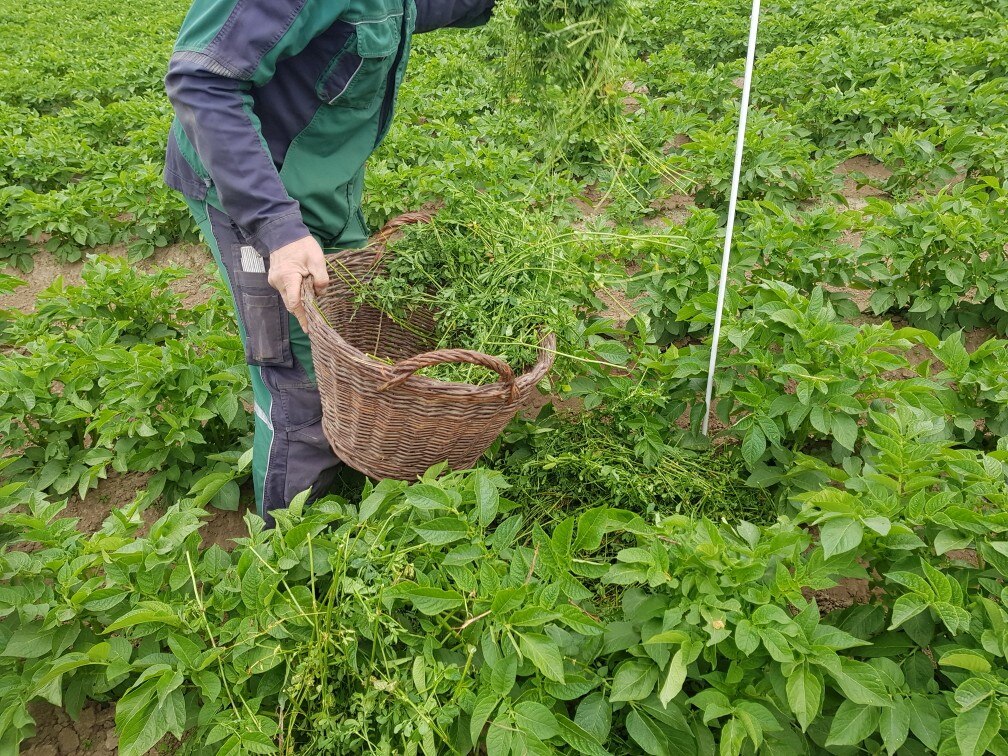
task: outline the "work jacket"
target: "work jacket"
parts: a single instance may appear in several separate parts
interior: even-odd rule
[[[474,26],[488,21],[495,0],[195,0],[183,23],[164,84],[177,116],[169,133],[164,177],[167,184],[192,199],[206,202],[228,216],[250,246],[263,256],[310,233],[326,246],[358,246],[369,234],[360,209],[365,162],[389,129],[397,93],[407,62],[412,34],[450,26]]]

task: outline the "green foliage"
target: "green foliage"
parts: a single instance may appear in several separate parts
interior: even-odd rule
[[[873,202],[866,210],[873,222],[866,231],[860,252],[862,264],[858,274],[862,285],[874,289],[870,302],[874,312],[879,314],[893,310],[905,312],[912,323],[937,331],[958,326],[973,327],[986,323],[994,324],[1003,330],[1008,322],[1008,257],[1004,251],[1008,238],[1005,191],[994,179],[982,184],[968,185],[960,184],[910,203],[890,205],[884,202]]]
[[[544,526],[570,513],[601,504],[625,508],[649,517],[676,513],[713,518],[741,518],[760,523],[772,521],[777,515],[764,492],[744,486],[745,467],[727,447],[717,452],[699,453],[666,443],[669,434],[660,428],[661,419],[645,425],[626,413],[620,422],[607,416],[608,408],[576,413],[552,412],[548,405],[534,421],[517,421],[509,428],[498,456],[489,460],[513,482],[510,497],[521,504],[530,517]]]
[[[437,326],[430,336],[430,349],[461,348],[502,356],[515,371],[523,371],[535,363],[541,338],[547,333],[555,333],[561,343],[572,343],[576,310],[595,301],[592,286],[598,277],[594,257],[609,234],[578,233],[567,230],[552,214],[480,205],[480,212],[443,210],[429,223],[407,227],[402,238],[390,245],[386,267],[369,280],[352,278],[349,272],[330,266],[330,275],[346,282],[357,294],[359,299],[391,315],[398,322],[407,324],[413,311],[433,312]],[[425,375],[474,383],[499,380],[495,372],[473,366],[441,365],[423,370]]]
[[[855,326],[840,319],[819,286],[806,298],[788,284],[768,281],[749,288],[747,306],[724,323],[722,338],[735,349],[721,358],[718,382],[717,416],[741,442],[742,454],[751,467],[779,451],[804,449],[813,440],[828,440],[837,459],[847,456],[857,447],[859,427],[873,401],[897,400],[942,414],[942,387],[924,376],[898,380],[892,375],[911,366],[904,355],[913,345],[929,342],[929,333],[910,328],[894,330],[891,324]],[[705,374],[709,347],[705,344],[680,365],[681,374]],[[703,416],[693,413],[694,425]]]
[[[817,287],[824,287],[824,292],[839,315],[849,318],[860,314],[856,305],[847,293],[835,290],[850,287],[857,271],[858,255],[845,236],[856,226],[856,214],[827,206],[800,213],[764,201],[745,208],[746,218],[737,235],[739,259],[736,264],[739,269],[749,271],[749,281],[779,281],[789,284],[808,297]]]
[[[774,203],[792,206],[806,197],[832,193],[836,187],[835,162],[815,155],[815,147],[808,139],[808,132],[755,111],[751,118],[746,144],[747,158],[743,166],[740,183],[740,196],[751,199],[764,199]],[[696,200],[706,206],[718,208],[726,207],[731,183],[735,136],[738,122],[737,111],[712,122],[708,128],[695,130],[689,134],[690,141],[683,145],[679,168],[697,186]]]
[[[113,324],[120,342],[127,346],[143,343],[157,343],[178,338],[200,313],[184,308],[178,294],[169,287],[184,278],[190,272],[179,268],[166,267],[149,274],[141,273],[122,259],[105,256],[92,256],[81,270],[82,285],[67,286],[60,276],[37,296],[33,313],[19,317],[7,334],[6,341],[13,346],[24,347],[36,339],[46,336],[55,336],[99,322]],[[215,302],[216,309],[204,308],[216,317],[227,317]]]
[[[857,257],[854,250],[841,239],[856,221],[851,213],[828,208],[798,214],[769,202],[747,204],[745,221],[736,233],[737,258],[729,272],[728,311],[741,307],[738,293],[744,272],[749,281],[784,282],[807,296],[818,287],[844,287],[851,284],[857,269]],[[701,314],[717,288],[724,235],[717,213],[708,209],[694,209],[678,230],[682,237],[635,238],[630,250],[621,254],[632,270],[640,269],[617,285],[632,302],[635,311],[648,318],[651,331],[659,344],[666,345],[676,339],[707,330],[710,324]],[[848,317],[858,314],[858,309],[847,294],[831,290],[823,291],[839,314]]]
[[[0,260],[28,272],[35,247],[42,244],[66,261],[80,260],[85,249],[108,244],[126,244],[135,259],[178,240],[194,240],[196,230],[183,204],[162,182],[164,140],[172,112],[163,94],[163,78],[175,33],[187,4],[177,1],[148,8],[143,4],[124,9],[115,4],[75,2],[52,8],[36,8],[5,1],[0,26],[4,42],[0,96],[0,202],[5,209],[0,225]]]
[[[513,0],[507,10],[521,36],[515,52],[529,84],[579,87],[588,91],[609,79],[629,8],[625,0]]]
[[[929,442],[930,424],[906,408],[873,416],[864,467],[830,472],[843,486],[828,485],[798,496],[799,516],[762,527],[742,521],[730,526],[674,515],[647,521],[628,511],[602,506],[559,518],[550,531],[527,522],[508,499],[505,479],[486,470],[425,479],[414,486],[389,482],[365,490],[358,505],[331,498],[305,510],[298,499],[269,533],[253,514],[240,551],[198,550],[201,507],[186,501],[172,507],[143,535],[139,510],[127,508],[90,537],[76,532],[55,506],[38,497],[4,516],[10,541],[35,540],[42,549],[1,553],[5,592],[0,596],[4,733],[12,744],[32,730],[26,704],[40,696],[76,711],[89,697],[115,697],[122,753],[141,754],[167,734],[183,734],[211,753],[471,752],[479,743],[493,753],[664,753],[672,742],[689,752],[824,752],[853,744],[888,751],[999,753],[1003,746],[1004,643],[1002,520],[988,508],[1005,504],[1006,462]],[[825,614],[811,597],[841,581],[866,583],[868,602]],[[819,544],[800,523],[819,525]]]
[[[1008,438],[1008,347],[1008,342],[998,339],[989,339],[971,352],[967,351],[961,332],[949,336],[934,349],[934,356],[946,366],[941,376],[956,386],[956,403],[952,412],[955,425],[966,441],[975,441],[978,434],[981,438]]]
[[[93,258],[84,268],[82,286],[65,286],[60,278],[40,295],[36,313],[16,316],[5,332],[10,350],[0,354],[0,430],[8,448],[18,450],[20,456],[2,471],[5,478],[30,482],[33,489],[63,495],[75,490],[81,497],[112,469],[119,471],[154,471],[148,493],[177,495],[189,489],[207,454],[232,448],[248,432],[248,420],[241,404],[248,391],[248,373],[241,365],[241,349],[221,295],[192,309],[183,306],[180,297],[167,287],[185,273],[169,269],[150,275],[136,273],[122,258]]]
[[[17,277],[4,274],[0,274],[0,295],[10,293],[26,283]]]
[[[178,270],[147,276],[105,258],[87,263],[83,287],[51,286],[32,315],[0,314],[0,433],[13,454],[0,463],[0,752],[14,752],[33,727],[27,704],[42,697],[76,714],[87,699],[115,701],[122,754],[131,755],[183,734],[190,753],[515,753],[651,754],[856,753],[971,755],[1008,753],[1006,490],[1008,395],[1005,341],[957,330],[980,325],[1005,330],[1005,167],[1008,163],[1008,53],[1004,5],[976,0],[786,0],[764,15],[716,397],[714,449],[698,438],[749,6],[748,2],[564,3],[503,2],[489,29],[417,36],[396,122],[369,168],[366,211],[371,222],[442,199],[450,211],[395,245],[396,263],[380,294],[391,308],[423,302],[443,309],[443,335],[527,365],[537,324],[559,330],[565,354],[553,386],[578,410],[514,423],[484,469],[367,486],[359,501],[297,499],[269,533],[249,514],[249,535],[232,554],[200,543],[205,503],[234,509],[248,469],[247,377],[225,298],[189,308],[170,290]],[[159,177],[169,111],[160,82],[183,5],[72,3],[41,9],[0,1],[0,203],[0,259],[25,271],[38,244],[71,261],[93,245],[128,244],[133,257],[194,235],[192,222]],[[110,469],[154,472],[148,491],[85,535],[61,511],[65,495],[86,490]],[[898,313],[926,330],[859,321],[849,288],[868,290],[875,314]],[[543,81],[537,95],[510,88],[515,61],[530,50],[555,66],[522,65]],[[868,207],[834,201],[843,182],[868,186]],[[622,318],[599,318],[603,288],[624,293]],[[882,161],[881,178],[849,173],[848,157]],[[151,525],[141,508],[162,490],[173,505]],[[605,33],[589,35],[569,21],[588,13]],[[664,220],[683,226],[665,233],[641,229]],[[661,214],[691,207],[684,223]],[[570,197],[592,204],[588,220]],[[18,283],[0,275],[0,293]]]
[[[25,284],[25,282],[16,277],[0,273],[0,296],[14,291]],[[5,309],[0,308],[0,338],[8,326],[12,314]]]
[[[682,239],[672,239],[668,244],[645,238],[638,242],[629,256],[629,264],[641,269],[629,277],[621,287],[637,312],[647,318],[655,340],[663,346],[703,326],[680,317],[686,303],[701,293],[716,290],[720,267],[720,256],[723,245],[723,231],[718,228],[719,216],[712,210],[698,209],[687,218],[681,229]]]
[[[935,189],[946,185],[969,166],[972,155],[979,151],[979,138],[966,127],[935,127],[921,131],[903,126],[899,126],[878,137],[871,136],[866,142],[866,151],[892,170],[892,175],[881,186],[896,198],[905,198],[915,189]]]
[[[548,153],[550,162],[570,160],[576,165],[583,162],[583,151],[596,152],[595,138],[606,140],[617,120],[620,77],[627,51],[622,41],[633,5],[625,0],[512,0],[495,5],[493,36],[503,55],[499,80],[495,87],[503,98],[524,100],[522,110],[532,114],[540,131],[540,142]]]

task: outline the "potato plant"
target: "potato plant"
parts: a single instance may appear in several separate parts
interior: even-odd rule
[[[913,345],[928,342],[929,333],[910,328],[894,330],[891,324],[855,326],[840,319],[821,288],[816,287],[807,298],[785,283],[766,282],[750,287],[745,307],[723,326],[723,337],[733,350],[723,358],[718,387],[717,415],[741,441],[742,454],[751,467],[780,450],[800,451],[813,441],[830,440],[834,456],[841,458],[855,450],[860,435],[859,426],[873,402],[900,401],[942,414],[944,387],[926,377],[894,380],[890,374],[910,366],[903,354]],[[705,375],[710,346],[704,344],[691,348],[688,358],[680,362],[679,375]],[[692,423],[696,426],[702,414],[694,410]],[[696,402],[693,409],[702,411],[702,405]],[[706,319],[708,315],[700,310],[698,317]]]
[[[1004,502],[1005,452],[985,456],[926,440],[933,430],[918,411],[902,406],[894,416],[873,414],[863,469],[827,471],[844,486],[827,485],[796,496],[797,516],[763,528],[743,521],[731,525],[667,514],[648,522],[632,512],[602,507],[562,518],[549,530],[525,521],[502,476],[483,470],[407,485],[384,482],[353,503],[332,499],[308,510],[296,503],[271,533],[250,513],[250,534],[236,553],[198,549],[202,508],[188,501],[174,506],[143,536],[136,508],[108,520],[101,531],[86,537],[38,494],[14,511],[22,492],[8,490],[7,542],[38,541],[41,551],[2,553],[5,593],[0,600],[5,737],[13,744],[32,728],[24,704],[40,696],[77,710],[87,697],[116,697],[122,753],[141,754],[167,734],[192,730],[213,753],[468,752],[480,743],[491,753],[667,753],[674,742],[690,753],[740,753],[753,749],[823,752],[866,743],[885,751],[1001,752],[1006,614],[999,604],[1006,564],[997,539],[1005,527],[988,506]],[[865,603],[823,615],[811,595],[844,580],[880,586]],[[819,524],[818,543],[800,523]],[[921,466],[938,473],[922,481]]]
[[[935,356],[944,366],[943,377],[956,385],[956,402],[953,409],[953,422],[966,441],[970,441],[990,444],[992,440],[1008,436],[1008,345],[1007,341],[999,339],[990,339],[971,352],[967,351],[961,333],[954,333],[934,349]]]
[[[240,365],[241,350],[231,321],[219,294],[208,303],[189,310],[167,286],[183,274],[169,270],[149,275],[134,273],[123,259],[96,258],[83,270],[84,286],[66,286],[59,280],[40,296],[37,312],[13,318],[4,336],[11,349],[0,354],[0,429],[8,449],[17,449],[20,455],[1,473],[4,478],[29,482],[34,489],[62,495],[75,491],[82,497],[111,471],[155,472],[149,491],[154,496],[164,491],[174,496],[189,490],[206,454],[231,449],[250,429],[242,403],[248,391],[247,371]],[[237,507],[238,485],[231,484],[229,506]]]
[[[246,372],[224,295],[190,307],[173,292],[182,271],[140,274],[123,261],[89,260],[80,287],[54,282],[27,315],[0,308],[0,753],[16,753],[37,728],[29,704],[42,698],[77,716],[88,701],[112,702],[123,756],[169,746],[190,754],[583,754],[623,756],[794,754],[980,755],[1008,753],[1008,523],[1008,397],[1005,341],[961,328],[1004,329],[1008,74],[1004,4],[969,0],[785,0],[764,12],[711,440],[699,436],[749,4],[722,0],[539,3],[512,0],[485,29],[417,36],[395,123],[369,167],[365,212],[371,225],[434,200],[448,208],[442,224],[403,238],[385,300],[437,300],[455,334],[524,362],[529,332],[541,322],[562,334],[562,359],[544,390],[566,401],[515,422],[475,471],[434,470],[411,484],[385,481],[308,505],[300,495],[271,532],[252,513],[234,550],[208,545],[203,525],[215,508],[236,508],[249,467]],[[74,0],[42,9],[0,0],[0,262],[27,271],[43,246],[65,262],[112,243],[136,256],[195,236],[191,220],[159,179],[168,108],[160,81],[185,2],[120,7],[103,0]],[[113,471],[150,471],[146,490],[83,533],[65,506]],[[514,87],[516,59],[541,87]],[[0,273],[0,295],[19,283]],[[857,313],[858,288],[873,312]]]
[[[982,184],[960,184],[913,202],[894,204],[875,201],[866,210],[870,219],[860,253],[859,281],[861,285],[874,289],[869,303],[876,314],[892,311],[903,312],[911,322],[938,332],[958,326],[968,327],[989,324],[1004,328],[1008,311],[1008,254],[1004,251],[1008,238],[1004,190],[997,180],[990,179]]]
[[[793,206],[801,200],[814,196],[830,195],[836,187],[835,164],[830,158],[818,156],[806,130],[764,115],[757,111],[751,115],[751,132],[747,137],[747,147],[750,157],[743,169],[739,194],[750,199],[764,199],[777,204]],[[726,209],[731,180],[737,113],[732,111],[723,117],[712,121],[708,128],[691,132],[689,141],[682,148],[682,155],[677,166],[696,186],[696,198],[702,205],[719,209]]]

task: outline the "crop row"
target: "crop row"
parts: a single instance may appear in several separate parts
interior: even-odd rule
[[[0,355],[0,432],[7,448],[21,452],[3,469],[3,477],[61,496],[74,492],[82,497],[111,471],[154,473],[146,492],[151,499],[163,494],[170,500],[187,491],[215,460],[213,454],[234,449],[251,429],[243,403],[248,393],[248,378],[227,300],[218,292],[205,304],[188,309],[169,287],[187,272],[168,268],[151,275],[135,271],[125,260],[105,257],[92,259],[84,268],[82,286],[65,286],[61,279],[40,294],[34,314],[9,313],[1,336],[5,349]],[[232,482],[218,499],[219,505],[238,508],[238,485]]]
[[[42,114],[66,112],[81,102],[96,101],[105,104],[127,100],[137,95],[146,96],[161,92],[165,65],[173,44],[177,28],[188,5],[182,0],[156,4],[148,3],[123,4],[72,0],[57,6],[38,6],[4,0],[0,17],[0,104],[33,109]]]
[[[623,225],[654,215],[658,199],[680,192],[695,194],[698,204],[723,211],[737,112],[740,41],[744,39],[745,8],[700,0],[646,11],[633,5],[621,77],[627,90],[610,93],[614,103],[629,95],[627,110],[600,124],[591,119],[574,129],[564,117],[553,118],[505,77],[509,25],[504,18],[485,30],[417,37],[412,74],[401,95],[398,121],[370,168],[366,206],[372,223],[432,199],[463,199],[475,187],[509,203],[551,203],[598,182],[611,201],[604,214]],[[995,6],[934,1],[927,4],[850,2],[825,12],[819,3],[791,3],[766,14],[742,197],[792,206],[830,198],[841,186],[834,169],[850,156],[865,154],[881,160],[893,174],[880,187],[902,201],[933,190],[960,176],[972,181],[990,175],[1004,182],[1008,153],[1005,18]],[[129,244],[137,256],[174,241],[193,239],[195,231],[178,199],[158,179],[169,113],[160,82],[183,5],[160,6],[156,14],[86,2],[71,24],[82,32],[99,28],[108,45],[101,50],[64,50],[28,67],[50,43],[35,36],[48,25],[31,21],[25,33],[5,35],[9,65],[19,69],[0,88],[0,198],[8,209],[0,228],[0,256],[26,271],[39,241],[68,259],[78,259],[82,249],[113,243]],[[554,91],[554,115],[570,114],[577,103]],[[429,98],[430,91],[451,92],[451,96]],[[840,20],[823,27],[825,16]]]
[[[359,503],[330,499],[305,510],[296,501],[271,533],[249,514],[250,536],[230,555],[216,546],[199,550],[202,507],[183,500],[143,533],[136,508],[128,508],[93,535],[82,534],[37,492],[17,511],[22,492],[4,487],[5,539],[40,543],[40,551],[6,551],[1,558],[0,727],[12,746],[31,730],[28,702],[43,697],[76,713],[87,699],[115,699],[121,754],[143,754],[164,736],[189,731],[205,752],[222,754],[351,752],[464,753],[483,743],[488,754],[529,753],[631,754],[850,753],[862,748],[888,753],[981,755],[1006,751],[1008,625],[1002,582],[1008,575],[1004,514],[1008,449],[984,455],[932,440],[936,424],[907,406],[869,417],[863,450],[832,485],[816,485],[794,498],[795,513],[767,526],[638,514],[608,507],[558,513],[550,531],[530,520],[507,497],[506,479],[485,470],[407,485],[388,481],[365,491]],[[820,608],[814,597],[840,583],[861,587],[865,599],[841,611]]]
[[[769,201],[741,203],[746,220],[738,232],[732,278],[735,288],[749,281],[784,281],[808,295],[818,285],[824,286],[841,316],[856,317],[861,313],[851,298],[864,291],[865,309],[876,315],[899,315],[938,334],[959,328],[990,326],[1004,334],[1008,309],[1005,293],[1008,282],[1008,193],[995,179],[973,184],[961,183],[911,202],[894,203],[872,197],[862,211],[830,206],[800,212]],[[686,300],[709,291],[720,261],[723,235],[716,212],[697,208],[674,233],[677,238],[671,244],[664,237],[636,237],[633,243],[621,245],[620,257],[639,271],[620,285],[632,299],[646,294],[640,305],[649,313],[657,338],[668,340],[696,330],[679,312]]]
[[[873,202],[863,213],[831,207],[801,213],[766,202],[745,204],[748,219],[739,238],[739,269],[750,273],[732,280],[725,336],[733,348],[721,365],[718,411],[728,434],[740,437],[749,466],[772,459],[778,447],[799,451],[813,438],[853,450],[859,427],[873,400],[927,401],[953,421],[962,440],[1002,434],[1006,427],[1005,367],[997,339],[964,356],[956,328],[987,324],[1002,331],[1008,319],[1008,260],[998,252],[1007,236],[1004,190],[995,183],[962,185],[912,203]],[[32,476],[75,460],[59,479],[59,493],[80,485],[85,492],[109,466],[122,470],[160,468],[167,460],[133,464],[116,455],[140,453],[132,447],[154,429],[146,419],[168,397],[182,415],[166,421],[178,437],[203,434],[202,423],[239,437],[236,397],[246,390],[229,317],[219,296],[202,308],[187,311],[166,287],[175,273],[145,278],[121,262],[98,260],[85,267],[85,286],[43,292],[37,314],[16,319],[5,339],[13,348],[0,363],[8,378],[3,396],[4,427],[30,451],[10,473]],[[632,301],[629,345],[638,368],[627,379],[610,365],[631,360],[621,333],[602,322],[589,326],[566,317],[549,325],[561,329],[562,349],[577,360],[577,396],[593,398],[589,406],[621,404],[629,417],[652,418],[647,436],[660,449],[663,430],[685,412],[699,417],[698,387],[708,359],[704,340],[711,321],[720,244],[717,213],[696,208],[677,236],[648,234],[626,237],[589,230],[580,235],[586,250],[575,268],[564,267],[570,307],[599,281],[608,279]],[[851,298],[862,288],[874,313],[904,315],[918,328],[895,330],[887,323],[855,326],[844,320],[861,314]],[[138,370],[142,349],[144,363],[162,378],[145,383],[154,393],[139,400],[131,387],[117,394],[104,389]],[[90,398],[77,400],[50,392],[54,377]],[[124,372],[118,379],[97,381],[111,365]],[[550,238],[545,229],[529,228],[530,238]],[[86,359],[98,353],[109,357],[101,364]],[[912,364],[903,354],[913,346],[917,354]],[[189,345],[168,337],[188,333]],[[43,490],[57,482],[43,473]],[[640,386],[649,386],[655,398],[643,397]],[[120,422],[98,421],[108,411]],[[223,338],[229,349],[208,348]],[[602,358],[603,369],[583,368]],[[930,366],[937,357],[946,372]],[[128,411],[115,407],[129,398]],[[627,278],[624,265],[638,272]]]

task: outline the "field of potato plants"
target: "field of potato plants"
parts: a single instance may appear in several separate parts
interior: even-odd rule
[[[1008,0],[767,0],[763,10],[710,440],[700,433],[750,6],[745,0],[627,0],[590,93],[521,65],[560,37],[527,37],[530,18],[590,2],[503,0],[486,28],[417,35],[392,131],[369,165],[364,208],[371,225],[433,201],[445,204],[437,223],[408,232],[394,247],[401,268],[379,296],[426,291],[410,270],[435,271],[448,332],[492,346],[492,307],[515,324],[495,346],[520,362],[524,334],[544,325],[558,334],[558,359],[537,403],[521,413],[473,471],[432,470],[415,484],[345,475],[341,491],[307,507],[300,496],[269,531],[251,504],[249,380],[229,300],[180,198],[162,185],[163,143],[172,115],[161,82],[187,0],[0,2],[0,755],[513,754],[696,756],[755,754],[1008,755]]]

